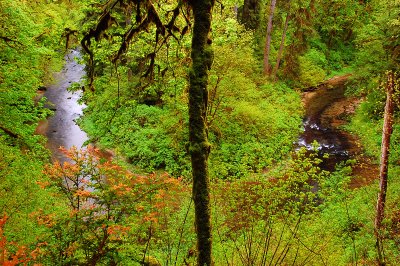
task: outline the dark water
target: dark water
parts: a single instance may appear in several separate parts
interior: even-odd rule
[[[321,159],[323,154],[329,154],[329,159],[324,158],[321,167],[325,170],[334,171],[335,164],[349,159],[349,149],[351,148],[351,144],[348,139],[348,135],[334,126],[332,122],[333,118],[326,114],[327,109],[337,102],[344,99],[345,86],[342,83],[333,87],[323,86],[312,92],[307,92],[304,98],[305,110],[305,117],[303,120],[303,126],[304,130],[295,145],[296,148],[304,147],[308,150],[312,150],[314,141],[319,142],[316,146]]]
[[[85,132],[81,130],[75,121],[80,117],[85,106],[78,103],[80,96],[80,92],[70,92],[66,90],[72,83],[80,81],[85,74],[84,66],[77,63],[73,58],[80,56],[79,51],[73,50],[68,53],[65,57],[66,62],[62,71],[54,74],[55,83],[48,87],[44,95],[48,100],[47,107],[55,110],[54,115],[50,117],[47,121],[43,121],[41,125],[39,125],[39,132],[48,138],[47,146],[51,151],[53,155],[53,160],[65,161],[64,155],[59,151],[59,147],[63,146],[67,148],[74,146],[81,148],[83,144],[88,138]]]

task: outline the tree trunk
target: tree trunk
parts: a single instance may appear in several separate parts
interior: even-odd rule
[[[274,79],[275,78],[279,67],[282,56],[286,34],[290,17],[290,2],[289,0],[288,12],[285,21],[285,23],[282,35],[279,51],[278,52],[276,64],[274,68],[273,74],[272,74]]]
[[[393,100],[394,82],[394,75],[391,71],[388,75],[387,88],[387,96],[385,108],[384,118],[384,122],[382,136],[381,152],[380,173],[380,183],[378,196],[376,208],[376,215],[375,219],[374,228],[376,239],[376,244],[378,255],[378,265],[385,265],[383,254],[382,235],[381,236],[382,222],[384,217],[384,213],[386,198],[387,187],[388,167],[390,140],[393,128],[393,122],[394,104]]]
[[[191,56],[192,60],[192,67],[190,71],[189,104],[189,132],[190,150],[193,179],[193,188],[192,195],[195,206],[195,224],[197,236],[197,265],[202,266],[206,265],[208,266],[212,265],[211,246],[212,248],[210,198],[208,168],[208,158],[210,150],[210,145],[208,141],[208,131],[206,121],[206,116],[208,97],[207,85],[208,83],[208,71],[212,65],[213,53],[211,47],[211,42],[208,37],[210,31],[212,16],[212,9],[216,0],[190,0],[194,16],[194,21]]]
[[[254,29],[258,28],[259,22],[259,15],[260,9],[259,11],[260,4],[260,0],[244,0],[243,8],[242,12],[241,21],[245,26],[248,29]]]
[[[271,2],[270,11],[268,22],[267,31],[266,42],[264,52],[264,74],[267,75],[270,73],[269,57],[271,42],[271,38],[273,23],[273,17],[276,4],[276,0],[272,0]]]

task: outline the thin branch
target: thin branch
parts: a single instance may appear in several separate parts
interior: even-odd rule
[[[186,223],[186,222],[190,209],[193,199],[191,196],[190,199],[189,205],[185,214],[185,215],[180,232],[179,237],[178,244],[175,257],[175,265],[177,264],[178,256],[180,250],[180,246],[182,241],[184,230],[184,226]]]
[[[5,36],[0,36],[0,40],[3,40],[7,45],[8,46],[12,48],[16,48],[13,46],[9,44],[11,43],[17,44],[23,46],[25,46],[20,42],[18,41]]]
[[[5,127],[0,125],[0,129],[5,132],[5,133],[11,137],[16,139],[20,139],[21,138],[19,134],[18,136],[18,134],[13,132]]]

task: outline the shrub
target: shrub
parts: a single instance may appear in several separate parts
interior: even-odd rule
[[[322,82],[326,77],[326,73],[324,69],[326,68],[327,62],[325,55],[321,52],[315,49],[311,49],[304,55],[299,57],[299,66],[300,72],[299,77],[299,81],[303,87],[310,87],[315,86]]]

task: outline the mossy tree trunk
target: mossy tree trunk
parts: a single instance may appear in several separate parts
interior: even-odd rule
[[[388,79],[386,88],[387,92],[387,96],[384,115],[384,122],[382,136],[381,152],[380,171],[380,179],[379,190],[376,208],[376,214],[374,227],[376,239],[376,244],[378,255],[378,265],[385,265],[383,254],[382,232],[382,222],[384,218],[384,212],[386,200],[387,187],[389,156],[390,140],[393,129],[393,125],[394,103],[393,99],[394,85],[394,75],[391,71],[388,75]]]
[[[192,7],[194,16],[194,21],[191,56],[192,60],[192,68],[190,72],[189,103],[189,135],[193,180],[193,188],[192,195],[195,206],[195,222],[197,237],[197,249],[198,255],[197,266],[212,265],[211,247],[212,245],[211,224],[210,215],[211,215],[208,167],[208,158],[210,150],[210,145],[208,141],[207,119],[206,114],[208,98],[207,83],[208,85],[208,72],[212,63],[213,55],[209,38],[212,16],[212,9],[216,0],[192,0],[190,3]]]

